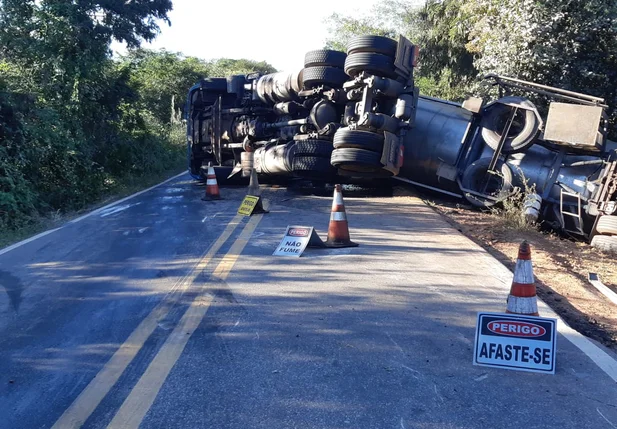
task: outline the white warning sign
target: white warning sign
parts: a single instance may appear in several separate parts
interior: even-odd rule
[[[491,366],[502,368],[555,374],[556,344],[556,319],[495,313],[479,313],[477,322],[474,353],[474,365]]]
[[[324,244],[314,231],[314,227],[298,226],[288,226],[285,234],[279,245],[273,254],[276,256],[291,256],[300,257],[308,245],[321,247]]]

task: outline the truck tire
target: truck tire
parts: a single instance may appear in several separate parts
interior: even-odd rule
[[[350,54],[362,52],[366,52],[377,53],[391,57],[393,59],[396,54],[398,44],[395,40],[381,36],[356,36],[349,41],[347,48],[347,53]]]
[[[462,177],[461,184],[463,188],[479,193],[484,193],[487,195],[498,199],[494,200],[469,194],[464,191],[465,197],[471,204],[477,207],[492,207],[509,196],[513,188],[512,183],[513,177],[511,169],[503,161],[498,161],[496,168],[500,174],[486,174],[491,160],[490,158],[481,158],[467,167],[464,172]],[[488,178],[488,184],[484,192],[485,183]]]
[[[504,143],[502,150],[503,154],[522,152],[532,145],[539,131],[540,122],[535,113],[531,110],[520,108],[516,115],[509,134]],[[482,136],[487,145],[496,151],[500,140],[501,135],[509,117],[512,107],[504,104],[496,103],[485,109],[481,123],[482,131]],[[512,101],[529,102],[525,98],[519,97],[511,97]]]
[[[320,66],[326,66],[338,68],[343,69],[345,61],[347,55],[343,52],[332,50],[314,50],[308,52],[305,54],[304,67],[306,68]]]
[[[330,163],[329,158],[313,156],[297,155],[293,157],[292,164],[292,172],[297,176],[303,177],[322,178],[326,180],[332,177],[336,174],[336,170]]]
[[[294,142],[294,156],[307,156],[328,158],[329,159],[333,150],[333,146],[331,141],[324,140],[310,139],[302,140]]]
[[[599,235],[595,235],[591,242],[591,246],[599,250],[610,253],[617,254],[617,237],[613,236]]]
[[[610,236],[617,235],[617,216],[605,216],[600,217],[597,222],[596,229],[599,234],[609,235]]]
[[[353,148],[342,148],[333,150],[331,157],[331,164],[339,169],[356,172],[373,173],[379,172],[382,168],[381,159],[381,154],[371,151]]]
[[[381,154],[383,150],[384,138],[383,133],[376,133],[368,131],[358,130],[352,130],[348,128],[341,128],[334,134],[333,144],[334,149],[350,148],[367,150]]]
[[[338,175],[342,177],[350,177],[356,179],[371,179],[388,178],[393,176],[393,173],[388,170],[382,168],[377,170],[366,172],[353,171],[341,169],[339,167],[338,171]],[[371,181],[371,185],[375,185],[375,183]]]
[[[325,85],[334,88],[340,88],[348,79],[348,77],[344,71],[338,68],[322,66],[316,67],[303,68],[303,76],[302,74],[304,88],[309,89],[322,85]]]
[[[374,53],[359,52],[348,55],[345,61],[345,71],[349,76],[354,77],[364,71],[368,73],[380,76],[392,78],[396,77],[394,69],[393,59],[385,55]]]

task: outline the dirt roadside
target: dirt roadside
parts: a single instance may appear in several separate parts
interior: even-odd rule
[[[617,352],[617,307],[591,285],[588,280],[589,273],[596,273],[606,286],[617,292],[617,257],[599,252],[585,243],[577,242],[531,228],[514,228],[498,214],[479,211],[459,201],[448,200],[434,195],[424,195],[417,195],[461,232],[482,247],[511,270],[514,268],[519,246],[522,240],[526,240],[532,245],[532,257],[538,292],[538,296],[566,321],[571,327]],[[394,193],[400,195],[406,192],[402,191]]]

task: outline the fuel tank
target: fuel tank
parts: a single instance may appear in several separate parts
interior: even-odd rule
[[[421,97],[418,102],[414,127],[404,136],[404,161],[400,171],[399,176],[422,184],[452,192],[460,192],[454,176],[452,181],[438,175],[438,170],[444,177],[446,169],[451,173],[455,172],[455,165],[465,139],[470,129],[472,114],[457,104],[440,100]]]

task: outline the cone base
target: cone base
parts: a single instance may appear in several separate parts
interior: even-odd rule
[[[525,316],[534,316],[539,317],[539,313],[538,312],[530,313],[519,313],[507,310],[504,312],[507,314],[511,314]]]
[[[206,196],[200,199],[203,201],[207,201],[222,200],[223,198],[219,196]]]
[[[324,243],[325,247],[332,248],[337,248],[356,247],[360,245],[351,241],[327,241]]]

